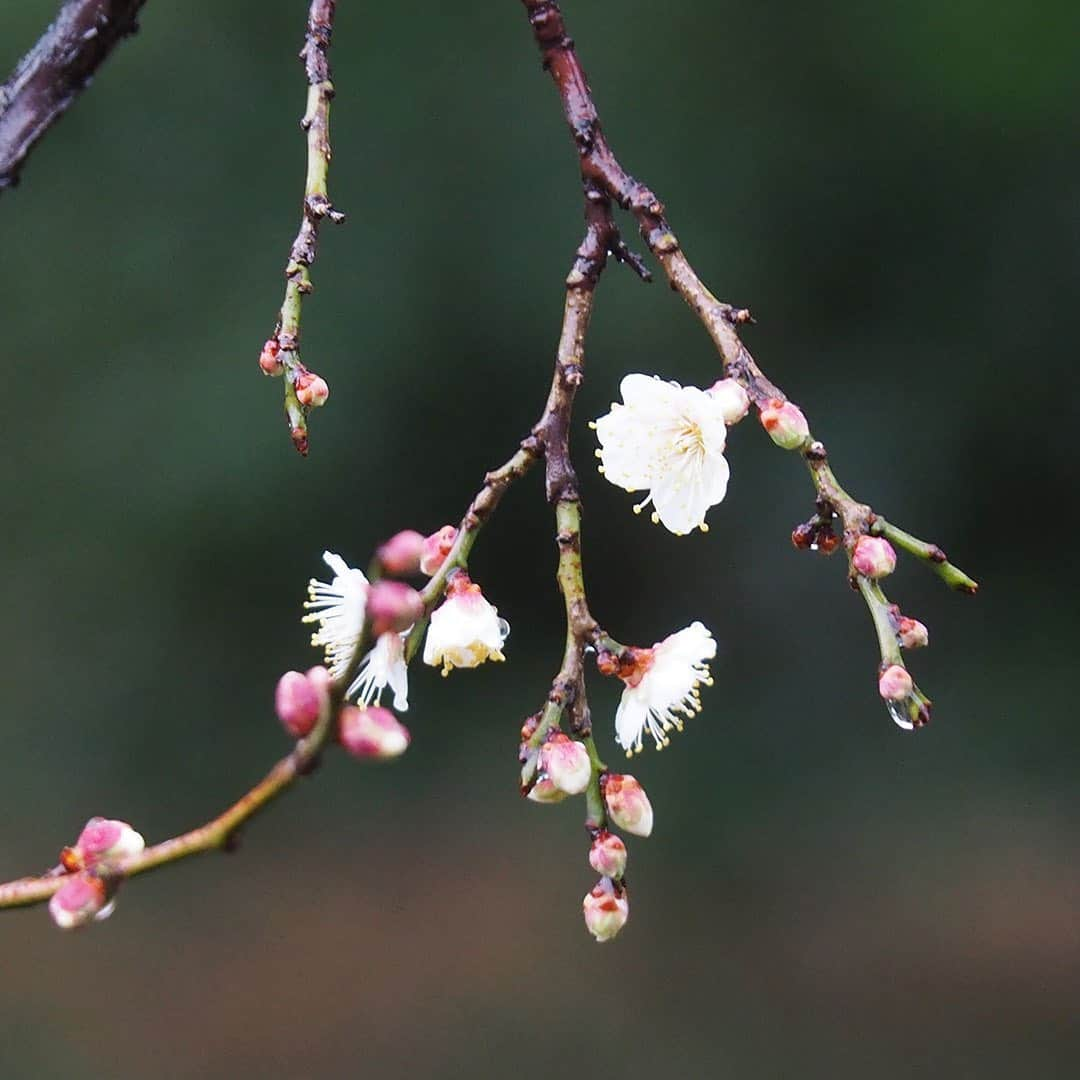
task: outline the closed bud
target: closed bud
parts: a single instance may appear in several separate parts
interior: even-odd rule
[[[570,738],[561,732],[557,732],[542,747],[540,753],[540,766],[557,788],[570,795],[575,795],[584,792],[592,776],[592,764],[585,746],[581,743]]]
[[[324,379],[314,373],[305,371],[297,376],[295,382],[295,391],[297,399],[301,405],[314,408],[324,405],[329,395],[329,388]]]
[[[358,759],[384,760],[400,756],[407,748],[410,742],[410,734],[390,710],[377,706],[362,707],[347,706],[341,710],[339,718],[339,740],[346,751]]]
[[[724,420],[727,425],[733,425],[743,419],[749,410],[750,402],[748,395],[744,388],[733,378],[726,378],[717,381],[707,392],[718,404]]]
[[[880,696],[887,701],[902,701],[911,695],[913,688],[913,679],[902,665],[893,664],[880,673],[878,686]]]
[[[423,600],[418,592],[405,583],[393,581],[381,581],[372,584],[368,590],[366,610],[372,634],[377,638],[386,633],[408,630],[424,613]]]
[[[897,559],[895,551],[890,543],[882,537],[868,536],[859,537],[852,553],[852,566],[856,572],[867,578],[875,580],[885,577],[894,571]]]
[[[618,879],[624,875],[627,861],[627,849],[620,837],[602,829],[595,837],[589,850],[589,863],[596,872],[607,878]]]
[[[62,929],[74,929],[108,917],[114,908],[114,903],[110,900],[105,882],[97,875],[86,873],[79,873],[68,877],[50,899],[49,912],[55,924]]]
[[[284,366],[280,358],[280,347],[278,342],[274,337],[265,342],[259,357],[259,365],[264,374],[271,376],[280,376],[284,370]]]
[[[93,817],[85,825],[73,849],[65,849],[75,854],[81,868],[87,868],[139,854],[145,847],[144,838],[127,822],[99,817]]]
[[[759,412],[762,425],[776,444],[785,449],[792,450],[800,448],[809,436],[809,425],[802,411],[791,402],[773,399]]]
[[[586,927],[598,942],[605,942],[615,937],[627,922],[629,913],[629,906],[625,889],[617,885],[609,878],[603,877],[584,899],[583,908]]]
[[[279,719],[288,733],[296,738],[302,738],[309,734],[314,727],[328,696],[329,676],[324,668],[318,667],[305,674],[295,671],[288,671],[281,676],[275,690],[275,709]]]
[[[901,645],[908,649],[928,646],[928,628],[918,620],[904,616],[899,619],[897,626],[897,634]]]
[[[456,540],[458,531],[453,525],[446,525],[424,539],[420,560],[420,571],[427,576],[433,576],[440,569]]]
[[[542,804],[552,804],[561,802],[568,797],[568,793],[556,785],[552,779],[546,775],[541,775],[528,791],[527,798],[531,801]]]
[[[403,530],[394,535],[379,548],[377,554],[380,564],[387,573],[402,576],[409,576],[419,572],[425,539],[422,534],[414,530]]]
[[[653,826],[653,810],[644,789],[633,776],[626,774],[608,774],[603,780],[603,792],[608,814],[615,825],[635,835],[647,837],[651,834]]]

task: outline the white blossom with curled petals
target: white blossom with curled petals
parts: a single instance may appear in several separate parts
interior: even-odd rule
[[[381,635],[372,649],[366,655],[353,682],[348,689],[346,696],[364,705],[381,704],[382,692],[388,685],[394,694],[393,707],[402,713],[408,710],[408,671],[404,653],[404,643],[408,636],[408,631],[401,633],[391,631]]]
[[[358,644],[363,629],[369,584],[363,572],[350,566],[337,554],[325,550],[323,560],[335,574],[329,584],[311,579],[308,590],[309,598],[303,606],[310,612],[302,618],[305,623],[318,623],[320,628],[312,635],[311,644],[324,650],[325,662],[332,678],[337,679],[345,672]]]

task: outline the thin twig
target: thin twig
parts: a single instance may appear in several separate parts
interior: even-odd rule
[[[73,103],[75,99],[89,84],[94,73],[122,39],[138,30],[136,16],[147,0],[66,0],[55,19],[31,50],[24,56],[6,83],[0,86],[0,190],[17,184],[27,157],[46,132]]]

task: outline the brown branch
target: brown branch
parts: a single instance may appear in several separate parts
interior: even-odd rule
[[[121,40],[138,29],[136,16],[147,0],[67,0],[60,9],[54,21],[31,50],[24,56],[6,83],[0,86],[0,191],[18,183],[21,171],[29,154],[48,129],[71,106],[78,94],[88,86],[94,73]]]
[[[328,196],[327,181],[331,152],[329,137],[329,113],[334,91],[329,62],[329,53],[337,0],[312,0],[309,11],[304,46],[299,55],[304,64],[308,87],[307,106],[301,122],[307,140],[307,167],[301,224],[291,247],[285,271],[286,289],[273,334],[264,347],[263,356],[267,358],[266,373],[284,375],[286,418],[294,445],[305,456],[308,448],[307,414],[311,406],[322,404],[305,396],[305,386],[314,377],[300,359],[300,335],[303,298],[314,290],[309,270],[317,258],[320,226],[325,217],[337,224],[345,220],[345,214],[334,207]]]

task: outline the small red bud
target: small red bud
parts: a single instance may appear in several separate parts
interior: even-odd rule
[[[284,366],[280,359],[280,346],[276,338],[270,338],[265,342],[259,357],[259,365],[264,374],[271,376],[280,376],[284,371]]]
[[[329,395],[329,388],[324,379],[312,372],[305,371],[298,375],[295,382],[295,390],[297,399],[301,405],[314,408],[324,405]]]
[[[328,694],[329,676],[324,668],[313,668],[307,675],[293,670],[285,673],[279,679],[275,692],[275,708],[280,721],[288,733],[295,738],[303,738],[312,731],[326,702]]]
[[[453,546],[457,537],[457,529],[451,525],[446,525],[424,539],[420,563],[420,571],[427,576],[433,576],[439,570]]]
[[[928,628],[918,620],[904,616],[899,619],[897,626],[897,635],[902,646],[907,649],[928,646]]]
[[[409,732],[388,709],[377,706],[363,707],[347,706],[341,710],[339,718],[339,741],[349,754],[359,759],[385,760],[399,756],[407,749],[411,739]]]
[[[377,556],[385,572],[401,576],[409,576],[419,572],[425,537],[415,530],[404,530],[395,534],[378,549]]]
[[[385,633],[406,631],[424,614],[423,600],[418,592],[405,583],[394,581],[381,581],[372,584],[368,591],[366,611],[373,635],[377,638]]]

